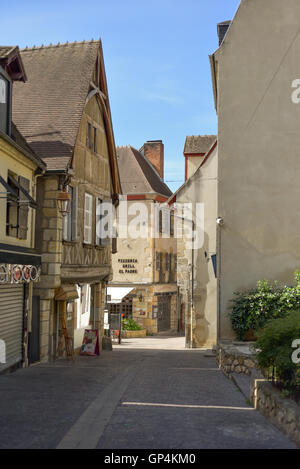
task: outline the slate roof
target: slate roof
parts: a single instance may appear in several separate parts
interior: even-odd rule
[[[47,170],[65,170],[70,162],[87,96],[92,78],[96,60],[100,45],[100,41],[71,43],[21,49],[21,57],[27,73],[28,83],[15,83],[13,94],[13,120],[36,154],[40,156],[47,165]]]
[[[156,193],[168,197],[170,197],[172,193],[168,186],[163,181],[153,166],[140,152],[131,146],[123,146],[121,147],[117,147],[117,157],[123,194],[137,194]]]
[[[16,144],[23,150],[26,152],[27,156],[29,156],[31,160],[33,160],[38,166],[44,170],[46,169],[46,165],[40,157],[34,153],[34,152],[30,146],[22,135],[19,131],[14,123],[12,121],[11,126],[11,137]]]
[[[187,136],[186,139],[184,149],[184,154],[202,153],[205,154],[210,148],[217,138],[217,136],[215,135],[199,135],[197,136]]]

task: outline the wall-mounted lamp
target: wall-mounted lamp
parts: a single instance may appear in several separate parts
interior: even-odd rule
[[[60,192],[59,193],[57,199],[57,205],[59,210],[63,217],[67,215],[70,211],[71,203],[71,194],[70,194],[64,190]]]

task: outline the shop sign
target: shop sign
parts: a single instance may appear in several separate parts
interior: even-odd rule
[[[134,259],[118,259],[118,263],[122,264],[122,269],[119,269],[119,273],[122,274],[137,274],[136,264],[138,263],[137,259],[133,258]]]
[[[0,264],[0,284],[4,284],[9,283],[14,284],[23,283],[38,282],[40,279],[40,267],[35,266],[31,265],[11,264]]]

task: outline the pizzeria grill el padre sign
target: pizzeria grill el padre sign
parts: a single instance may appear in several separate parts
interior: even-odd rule
[[[0,284],[13,283],[23,283],[38,282],[40,279],[40,268],[32,265],[10,264],[0,264]]]
[[[131,259],[118,259],[118,263],[122,264],[122,268],[119,269],[119,273],[122,274],[137,274],[137,270],[136,265],[138,263],[137,259],[133,258]]]

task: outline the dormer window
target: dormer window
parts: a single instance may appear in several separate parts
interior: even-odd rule
[[[0,70],[0,130],[5,133],[9,135],[10,121],[10,96],[11,82]]]

